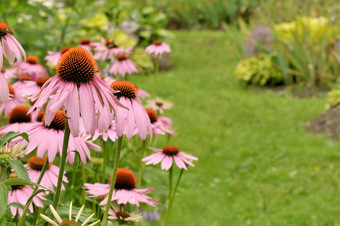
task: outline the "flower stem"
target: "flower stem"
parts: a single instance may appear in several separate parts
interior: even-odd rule
[[[172,165],[169,171],[169,187],[168,202],[168,208],[166,218],[165,226],[169,225],[168,224],[168,222],[170,214],[172,203],[171,204],[172,198],[172,185],[173,171],[173,167]]]
[[[73,163],[72,178],[71,188],[70,195],[70,199],[72,202],[73,195],[73,191],[75,190],[74,186],[75,188],[76,173],[77,168],[77,164],[75,162]]]
[[[107,202],[104,214],[103,220],[101,225],[104,226],[108,225],[107,224],[107,222],[108,214],[112,197],[116,179],[119,162],[120,155],[122,142],[122,137],[119,137],[117,141],[117,144],[115,156],[113,167],[111,182],[110,189],[108,196]]]
[[[66,121],[64,135],[63,145],[62,154],[60,160],[59,167],[58,184],[57,182],[56,194],[54,198],[54,201],[53,206],[56,210],[59,202],[61,191],[62,181],[64,173],[67,156],[68,146],[70,134],[70,129],[68,125],[68,121]]]
[[[102,139],[103,143],[103,146],[102,144],[103,148],[103,168],[102,179],[102,183],[105,183],[106,170],[107,158],[106,142],[103,140]]]
[[[171,204],[173,205],[174,198],[177,191],[178,186],[184,171],[184,169],[181,169],[180,173],[175,186],[172,196],[172,199]],[[172,206],[171,207],[172,209]]]
[[[155,69],[154,73],[155,71],[154,81],[153,90],[154,94],[156,93],[155,88],[156,90],[157,82],[158,75],[159,69],[159,58],[157,55],[155,61]]]
[[[145,152],[146,143],[146,139],[142,141],[141,156],[140,155],[139,168],[138,173],[137,188],[140,188],[141,186],[143,176],[144,166],[144,162],[141,160],[144,158]],[[139,208],[137,205],[136,210],[137,215],[139,212]],[[137,225],[137,224],[138,223],[134,224]]]
[[[24,224],[26,216],[26,214],[30,205],[33,200],[33,198],[27,202],[23,210],[23,212],[20,219],[19,223],[16,225],[20,226]],[[48,160],[48,156],[44,164],[38,179],[37,184],[41,184],[40,183],[46,171],[49,164]],[[38,186],[35,186],[35,187],[32,193],[33,194],[38,190]],[[36,211],[38,211],[37,209]]]
[[[144,167],[144,162],[142,160],[144,157],[146,144],[146,140],[143,140],[142,143],[141,154],[139,163],[138,178],[137,188],[140,188],[141,186],[143,173]]]

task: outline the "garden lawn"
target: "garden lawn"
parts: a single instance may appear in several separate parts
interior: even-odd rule
[[[179,191],[174,204],[170,225],[331,225],[340,224],[338,216],[340,212],[340,168],[340,144],[320,136],[309,134],[305,129],[305,124],[323,111],[325,102],[324,98],[298,99],[293,97],[287,92],[283,97],[272,91],[259,92],[252,89],[246,89],[238,85],[233,73],[237,60],[234,54],[226,44],[226,36],[225,32],[207,31],[178,31],[172,43],[174,68],[170,71],[159,73],[156,90],[158,96],[174,102],[174,108],[165,114],[173,119],[178,136],[171,140],[171,144],[179,146],[183,150],[199,157],[199,161],[184,174]],[[150,91],[153,83],[153,76],[130,76],[131,80],[141,88]]]

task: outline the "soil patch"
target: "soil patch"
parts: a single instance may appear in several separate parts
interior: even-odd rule
[[[334,107],[336,108],[331,108],[327,110],[323,113],[315,118],[307,125],[307,129],[312,133],[322,133],[326,135],[328,137],[334,139],[339,139],[340,137],[340,108],[338,107]]]

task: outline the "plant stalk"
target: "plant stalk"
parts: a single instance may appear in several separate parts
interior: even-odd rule
[[[57,182],[56,194],[54,198],[54,201],[53,206],[56,210],[59,202],[61,192],[62,182],[63,177],[65,168],[68,151],[68,146],[70,134],[70,129],[68,123],[68,121],[66,121],[65,127],[63,144],[62,155],[60,159],[59,167],[58,184]]]
[[[120,155],[122,142],[122,137],[119,137],[117,141],[116,151],[115,156],[113,167],[110,189],[104,214],[102,224],[100,225],[105,226],[107,225],[108,215],[109,210],[113,193],[114,188],[116,179],[119,162]]]

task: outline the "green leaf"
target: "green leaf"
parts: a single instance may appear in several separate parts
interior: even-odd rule
[[[0,139],[0,147],[1,147],[7,142],[15,138],[20,136],[24,138],[27,141],[29,141],[28,136],[26,133],[22,133],[18,134],[18,133],[11,131],[7,133]]]
[[[19,185],[28,185],[37,186],[43,188],[45,190],[49,191],[53,193],[55,193],[55,192],[45,187],[40,185],[24,179],[20,178],[10,178],[12,179],[8,179],[2,182],[4,183],[4,184],[8,186]]]
[[[8,192],[7,187],[4,183],[0,183],[0,201],[1,199],[0,206],[0,218],[2,218],[2,216],[6,213],[8,200]]]
[[[21,161],[12,159],[10,160],[9,161],[10,165],[12,169],[14,169],[15,172],[19,179],[20,178],[27,180],[25,181],[30,181],[26,168],[24,166]]]
[[[24,206],[22,204],[15,202],[13,202],[8,205],[8,206],[12,206],[16,208],[24,209]]]

